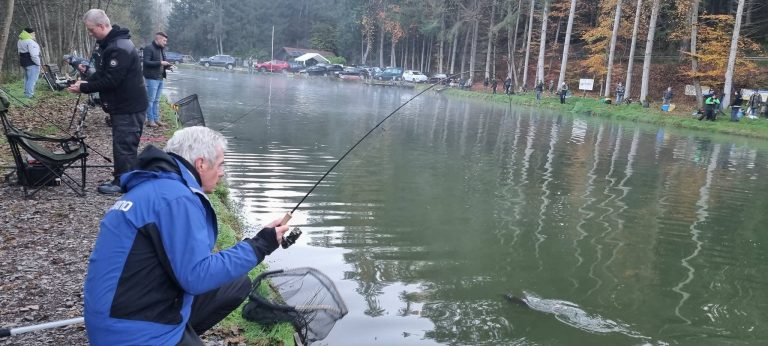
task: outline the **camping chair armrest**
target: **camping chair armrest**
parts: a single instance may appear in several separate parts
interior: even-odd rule
[[[11,133],[7,135],[11,136],[26,139],[34,141],[43,141],[57,143],[61,143],[75,141],[84,141],[85,137],[81,136],[74,136],[63,138],[65,137],[56,137],[40,135],[23,132],[24,133]]]

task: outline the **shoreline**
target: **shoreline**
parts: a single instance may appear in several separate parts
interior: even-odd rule
[[[559,98],[555,96],[543,95],[540,105],[536,105],[535,94],[531,92],[512,95],[499,94],[495,95],[484,91],[469,91],[449,88],[440,92],[453,97],[484,100],[490,102],[520,105],[535,108],[542,108],[576,115],[629,121],[648,124],[674,127],[705,132],[741,136],[758,139],[768,139],[768,119],[761,117],[754,119],[743,118],[738,122],[729,122],[730,114],[723,114],[731,110],[725,110],[719,114],[716,122],[700,121],[692,115],[692,111],[662,112],[654,103],[648,108],[644,108],[638,103],[627,105],[621,105],[605,104],[594,98],[574,96],[569,97],[564,105],[559,103]]]

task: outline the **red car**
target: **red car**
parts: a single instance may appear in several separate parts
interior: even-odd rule
[[[254,64],[254,69],[255,69],[261,72],[280,72],[285,70],[289,68],[288,62],[279,60],[273,60],[267,61],[262,63]]]

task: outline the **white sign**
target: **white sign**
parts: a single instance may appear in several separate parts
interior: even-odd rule
[[[589,91],[593,90],[594,80],[595,79],[580,79],[579,82],[579,90],[589,90]]]
[[[693,85],[686,85],[685,88],[684,94],[690,96],[695,96],[695,89]],[[701,86],[702,94],[709,94],[711,89],[710,87],[706,86]]]

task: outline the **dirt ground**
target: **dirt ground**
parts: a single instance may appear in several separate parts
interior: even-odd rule
[[[0,146],[0,163],[3,179],[0,183],[0,283],[0,328],[10,328],[33,325],[82,316],[83,302],[82,288],[88,261],[98,230],[98,223],[105,212],[118,197],[101,195],[95,191],[100,182],[111,179],[111,168],[87,168],[86,197],[79,197],[65,185],[46,187],[28,199],[24,199],[21,187],[12,185],[4,178],[14,164],[8,145],[4,141]],[[29,130],[64,133],[60,128],[68,127],[76,100],[68,97],[56,97],[41,101],[33,108],[14,107],[9,113],[10,120],[19,127]],[[83,323],[72,326],[27,333],[0,339],[0,345],[86,345],[87,341]],[[105,114],[97,107],[88,113],[84,134],[90,147],[87,165],[111,165],[103,156],[111,158],[111,130],[104,122]],[[162,146],[164,128],[145,128],[140,147],[151,143]],[[69,170],[74,173],[79,177],[79,170]],[[12,99],[12,104],[19,104]]]

